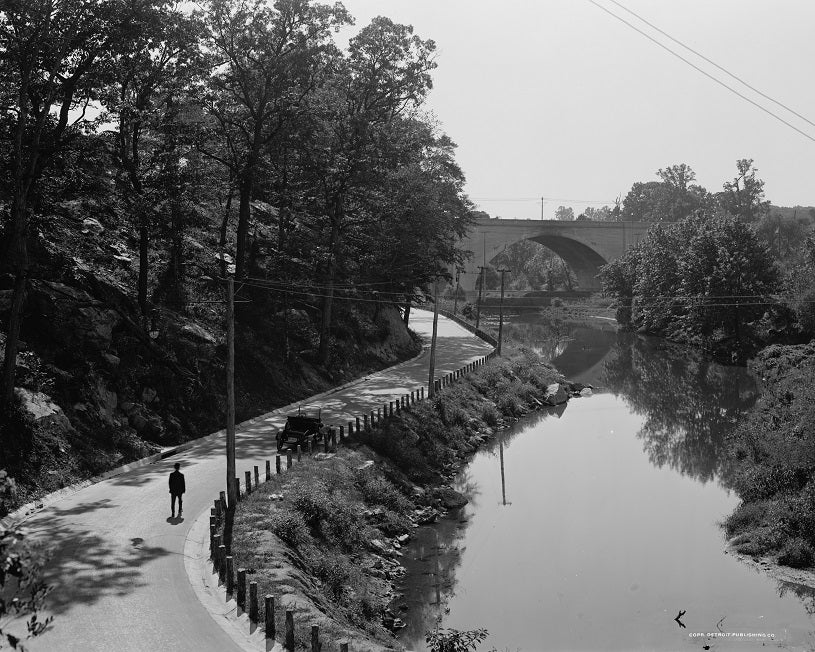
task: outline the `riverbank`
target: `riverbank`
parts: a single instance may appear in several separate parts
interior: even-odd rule
[[[240,504],[233,523],[232,550],[235,567],[251,568],[260,594],[279,595],[278,632],[283,630],[282,615],[286,608],[295,610],[296,639],[309,642],[312,624],[318,624],[324,645],[348,640],[354,650],[378,650],[397,645],[390,634],[402,625],[398,615],[387,608],[396,595],[394,582],[405,573],[400,561],[400,549],[417,525],[430,522],[467,500],[449,486],[450,480],[480,445],[508,423],[547,404],[563,403],[580,388],[567,384],[559,373],[530,351],[513,349],[443,390],[434,399],[421,402],[375,429],[362,434],[332,455],[320,455],[273,478]]]
[[[737,427],[728,439],[727,452],[734,466],[732,485],[742,502],[723,524],[729,539],[729,549],[734,553],[745,556],[778,579],[815,587],[815,478],[815,440],[811,430],[815,415],[812,397],[815,386],[815,343],[791,346],[770,346],[760,352],[750,365],[762,382],[762,392],[756,406],[741,419]]]

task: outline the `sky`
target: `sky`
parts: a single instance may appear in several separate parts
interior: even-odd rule
[[[684,162],[695,170],[698,183],[714,193],[736,174],[736,159],[751,158],[765,184],[765,197],[778,206],[815,206],[815,123],[815,91],[813,68],[815,64],[815,0],[602,0],[342,0],[360,29],[378,14],[412,26],[420,37],[437,42],[435,83],[426,106],[458,146],[457,159],[467,178],[466,191],[479,209],[504,218],[541,219],[542,202],[546,219],[552,219],[558,205],[573,206],[576,216],[587,206],[599,206],[625,196],[634,182],[656,180],[656,170]],[[696,70],[602,9],[621,17],[806,134],[801,134]],[[748,88],[637,19],[626,8],[805,118],[800,118]]]

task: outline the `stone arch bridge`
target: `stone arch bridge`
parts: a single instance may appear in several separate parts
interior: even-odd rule
[[[460,280],[461,286],[469,298],[477,291],[478,265],[486,265],[510,245],[524,239],[528,239],[547,247],[563,259],[575,274],[582,290],[600,290],[600,283],[597,277],[600,267],[618,258],[643,237],[652,223],[637,222],[575,221],[478,218],[465,238],[460,242],[459,247],[473,254],[465,264]]]

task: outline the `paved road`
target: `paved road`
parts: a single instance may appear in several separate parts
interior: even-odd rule
[[[225,482],[224,438],[216,437],[156,464],[148,465],[88,487],[32,516],[24,525],[53,547],[53,556],[46,570],[46,580],[56,587],[49,599],[49,610],[55,617],[53,629],[30,644],[31,651],[117,651],[172,650],[228,652],[238,647],[199,603],[184,568],[184,543],[194,520],[211,506]],[[427,382],[429,352],[428,348],[415,360],[371,376],[354,385],[322,397],[316,405],[322,406],[324,421],[339,425]],[[450,320],[440,318],[436,370],[440,376],[488,353],[492,348]],[[285,416],[270,414],[238,427],[237,442],[238,476],[275,453],[273,432],[284,423]],[[182,463],[187,482],[184,520],[170,522],[167,476],[176,460]],[[432,313],[414,311],[411,326],[429,342],[432,325]]]

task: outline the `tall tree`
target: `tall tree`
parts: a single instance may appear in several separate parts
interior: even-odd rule
[[[115,80],[104,100],[106,107],[118,120],[117,145],[117,160],[120,171],[119,180],[125,201],[139,231],[139,263],[137,298],[143,316],[148,315],[148,284],[150,243],[154,212],[164,199],[156,194],[160,187],[177,188],[178,174],[171,184],[163,184],[160,177],[178,170],[168,165],[168,157],[176,148],[167,140],[172,130],[170,125],[178,120],[179,108],[203,73],[203,62],[199,46],[203,28],[197,15],[181,13],[175,3],[164,1],[155,5],[138,5],[139,11],[134,17],[140,29],[132,43],[116,55],[113,68]]]
[[[0,388],[0,405],[8,405],[13,397],[15,370],[29,262],[27,238],[31,212],[41,178],[49,163],[66,145],[69,139],[88,124],[85,111],[110,79],[112,55],[132,40],[135,28],[131,21],[132,5],[125,2],[84,0],[23,0],[0,3],[0,102],[4,119],[10,122],[11,145],[7,148],[12,189],[10,212],[4,235],[5,245],[0,264],[15,277]]]
[[[736,162],[738,174],[734,179],[723,184],[723,192],[719,194],[719,201],[722,208],[747,223],[755,223],[769,211],[769,201],[764,201],[764,181],[756,176],[757,169],[753,167],[753,159],[741,159]]]
[[[572,207],[562,206],[558,206],[555,212],[555,220],[575,220],[574,211]]]
[[[343,252],[342,237],[348,221],[354,190],[378,173],[378,153],[387,138],[387,127],[395,120],[421,104],[432,85],[430,71],[436,66],[431,57],[436,45],[431,41],[424,41],[414,34],[411,26],[396,24],[384,17],[377,17],[350,41],[347,56],[328,85],[322,89],[310,139],[307,144],[307,168],[319,192],[320,211],[326,213],[328,220],[327,246],[319,353],[322,363],[328,362],[335,282]]]
[[[237,184],[239,201],[235,263],[237,277],[246,275],[247,237],[251,216],[251,204],[258,180],[257,176],[265,148],[293,119],[303,107],[303,100],[317,85],[321,74],[336,51],[330,36],[333,30],[351,19],[340,3],[332,6],[311,3],[307,0],[277,0],[273,7],[262,0],[211,0],[208,5],[210,47],[214,54],[215,71],[206,105],[216,121],[221,148],[207,150],[210,155],[219,159],[231,170]]]

